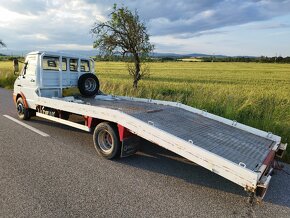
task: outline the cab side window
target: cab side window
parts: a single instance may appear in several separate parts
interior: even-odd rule
[[[42,62],[42,69],[44,70],[59,71],[59,57],[44,56]],[[67,60],[66,58],[62,58],[62,71],[67,71]]]
[[[36,63],[30,62],[29,64],[29,61],[27,67],[26,71],[26,75],[29,75],[34,76],[36,72]]]
[[[30,56],[32,57],[28,57],[26,60],[26,68],[24,65],[23,74],[24,75],[36,76],[35,75],[36,71],[36,57],[34,56]]]
[[[59,71],[59,57],[44,56],[42,62],[42,69],[44,70]]]
[[[81,72],[90,72],[90,64],[88,60],[81,60]]]
[[[69,62],[70,71],[75,72],[79,71],[78,70],[78,59],[70,59]]]

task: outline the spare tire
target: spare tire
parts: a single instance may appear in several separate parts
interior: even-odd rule
[[[95,74],[87,73],[82,75],[81,75],[78,80],[78,87],[81,94],[86,97],[90,97],[95,95],[98,93],[99,89],[99,81]]]

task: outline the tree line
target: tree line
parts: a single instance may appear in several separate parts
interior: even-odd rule
[[[276,57],[277,56],[273,57],[262,56],[260,57],[201,57],[202,61],[207,62],[247,62],[266,63],[290,63],[290,58],[289,56],[285,57],[280,57],[282,56]]]
[[[290,63],[290,57],[280,57],[282,56],[276,57],[272,57],[262,56],[260,57],[200,57],[196,58],[199,59],[203,62],[243,62],[250,63],[248,62],[261,63]],[[181,59],[190,59],[190,57],[169,57],[171,56],[158,57],[150,56],[142,57],[139,59],[143,62],[179,62],[183,60]],[[94,57],[95,62],[96,61],[123,61],[128,62],[132,61],[130,56],[125,56],[125,57],[118,55],[98,55]]]

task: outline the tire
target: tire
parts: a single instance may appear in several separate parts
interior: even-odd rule
[[[19,97],[16,102],[16,107],[17,113],[19,118],[23,120],[26,120],[30,119],[30,110],[27,108],[25,108],[23,99],[21,98],[23,97]]]
[[[90,97],[95,95],[98,94],[99,90],[99,81],[95,74],[90,73],[86,73],[86,74],[81,75],[78,80],[78,87],[81,94],[86,97]]]
[[[107,122],[104,122],[97,125],[94,131],[93,138],[94,142],[94,146],[98,154],[106,158],[107,159],[114,159],[120,157],[121,149],[121,143],[119,139],[118,129],[117,129],[115,125],[112,124]]]

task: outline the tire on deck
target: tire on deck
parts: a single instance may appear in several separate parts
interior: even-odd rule
[[[81,94],[86,97],[90,97],[95,95],[98,94],[99,90],[99,81],[95,74],[90,73],[86,73],[86,74],[81,75],[78,80],[78,88]]]
[[[119,135],[117,127],[113,124],[108,122],[103,122],[99,124],[95,127],[94,134],[93,133],[94,146],[98,154],[99,154],[107,159],[114,159],[120,157],[121,151],[121,143],[119,139]]]

